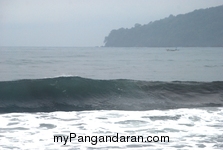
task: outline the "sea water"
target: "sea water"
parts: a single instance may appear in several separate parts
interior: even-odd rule
[[[164,48],[85,48],[45,47],[0,47],[0,149],[7,149],[128,149],[223,149],[223,143],[223,72],[223,48],[181,48],[177,51],[168,51]],[[118,133],[118,138],[130,136],[135,137],[140,136],[144,137],[143,141],[102,142],[96,141],[96,137],[117,136]],[[71,140],[61,140],[55,141],[55,136],[67,137],[71,135],[77,136]],[[78,141],[78,137],[90,136],[90,140],[84,141]],[[162,142],[157,140],[162,136],[169,136],[168,140]],[[155,141],[149,142],[145,140],[147,136],[155,137]]]

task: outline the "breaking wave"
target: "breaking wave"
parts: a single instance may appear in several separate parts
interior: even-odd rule
[[[4,81],[0,82],[0,113],[21,112],[40,112],[63,111],[101,110],[138,110],[165,109],[182,108],[223,106],[223,81],[205,82],[199,82],[177,81],[170,82],[152,81],[143,81],[122,79],[110,80],[97,80],[78,77],[55,77],[57,78],[35,79],[28,79],[13,81]]]

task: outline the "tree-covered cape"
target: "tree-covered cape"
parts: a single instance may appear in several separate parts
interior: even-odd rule
[[[108,36],[104,39],[105,46],[110,47],[223,47],[223,5],[219,6],[205,9],[196,10],[192,12],[185,14],[181,14],[176,16],[170,15],[169,17],[146,24],[145,25],[135,24],[135,26],[129,29],[120,28],[116,30],[112,30]]]

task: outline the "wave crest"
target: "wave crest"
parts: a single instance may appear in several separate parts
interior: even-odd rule
[[[0,113],[11,112],[44,112],[57,111],[102,110],[139,110],[162,109],[192,107],[223,106],[223,81],[207,82],[187,82],[183,81],[165,82],[158,81],[154,82],[150,81],[142,81],[122,79],[112,80],[97,80],[78,77],[55,77],[57,78],[35,79],[28,79],[13,81],[8,81],[0,82]]]

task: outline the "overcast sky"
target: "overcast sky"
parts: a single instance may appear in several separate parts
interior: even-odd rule
[[[0,0],[0,46],[73,46],[78,47],[99,46],[103,46],[104,37],[107,36],[112,29],[117,29],[122,27],[127,28],[133,27],[135,23],[146,24],[152,21],[161,19],[167,17],[171,14],[175,15],[179,14],[183,14],[197,9],[223,5],[223,0]]]

